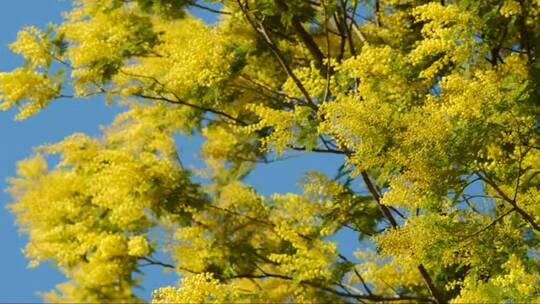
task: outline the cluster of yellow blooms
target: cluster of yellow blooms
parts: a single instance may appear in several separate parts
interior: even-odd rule
[[[140,133],[140,123],[149,117],[140,114],[146,110],[135,108],[118,119],[117,124],[122,124],[122,136],[117,126],[110,129],[103,140],[95,140],[81,134],[72,136],[57,144],[40,147],[38,155],[19,163],[18,178],[12,179],[10,191],[16,202],[9,207],[18,215],[18,222],[31,237],[25,252],[35,266],[46,259],[53,259],[73,282],[73,287],[64,284],[60,289],[66,295],[82,301],[86,299],[86,294],[80,290],[95,289],[115,299],[133,298],[130,287],[137,282],[130,275],[136,267],[138,258],[148,256],[154,250],[146,236],[146,231],[155,224],[155,214],[159,213],[168,196],[172,199],[181,188],[187,195],[183,199],[188,201],[196,191],[187,179],[188,175],[176,164],[174,158],[161,157],[155,152],[170,152],[169,143],[156,145],[155,140],[160,137],[157,126],[144,125],[151,131],[150,137]],[[49,170],[46,158],[48,154],[60,154],[61,158],[56,166]],[[48,294],[49,299],[61,299],[52,294]],[[155,114],[155,109],[149,108],[147,114]],[[182,209],[168,209],[177,213]],[[166,132],[166,128],[161,128],[161,132]]]
[[[11,49],[25,58],[26,65],[0,74],[0,111],[18,107],[18,119],[26,118],[71,91],[78,97],[104,94],[108,101],[130,106],[96,139],[77,133],[58,143],[36,148],[35,155],[19,163],[17,177],[10,179],[11,209],[29,241],[24,251],[33,266],[52,260],[70,280],[43,296],[51,302],[140,302],[132,290],[141,283],[143,265],[172,267],[182,278],[177,286],[158,288],[152,295],[154,303],[189,302],[368,302],[405,301],[442,303],[489,302],[531,302],[540,300],[540,238],[540,102],[540,2],[531,0],[469,1],[382,0],[378,1],[287,1],[279,0],[219,1],[220,9],[206,8],[221,15],[216,25],[208,25],[187,12],[194,1],[146,0],[77,0],[62,24],[43,31],[30,27],[21,31]],[[344,162],[332,179],[319,172],[305,172],[301,193],[262,195],[244,180],[260,163],[295,155],[292,151],[339,154]],[[177,134],[201,134],[205,140],[199,153],[207,167],[192,169],[205,180],[197,185],[182,162],[174,139]],[[335,242],[344,230],[352,230],[359,240],[348,253]],[[171,264],[154,260],[158,242],[168,251]],[[164,228],[164,240],[149,232],[156,227]],[[194,5],[205,8],[205,0]]]
[[[153,292],[152,302],[157,304],[161,303],[165,304],[170,303],[198,303],[213,302],[220,303],[229,302],[235,298],[231,291],[223,285],[209,273],[203,273],[182,279],[180,284],[182,288],[167,287],[161,288]]]
[[[54,83],[52,80],[40,73],[27,68],[19,68],[11,72],[0,73],[0,97],[3,101],[0,105],[0,110],[6,110],[14,106],[21,100],[26,100],[28,101],[19,107],[19,112],[16,117],[18,119],[24,119],[36,113],[48,104],[52,98],[57,95],[59,85]]]

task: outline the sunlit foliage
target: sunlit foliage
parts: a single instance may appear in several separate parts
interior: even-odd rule
[[[19,108],[18,119],[25,119],[59,98],[82,98],[98,95],[128,108],[96,139],[77,133],[58,143],[36,147],[34,155],[18,164],[17,177],[10,179],[13,202],[9,206],[29,241],[24,251],[32,266],[51,260],[69,280],[43,296],[51,302],[136,302],[135,288],[140,285],[146,266],[170,268],[182,277],[177,286],[163,286],[149,295],[155,303],[190,302],[419,302],[540,302],[540,110],[540,2],[531,0],[334,0],[290,1],[278,0],[196,1],[174,0],[77,0],[61,24],[42,30],[32,27],[24,28],[10,48],[25,58],[25,65],[0,74],[0,109]],[[266,197],[247,184],[244,178],[261,164],[300,153],[341,154],[343,163],[334,176],[305,171],[300,193],[277,193]],[[204,140],[200,153],[207,167],[191,171],[177,151],[176,134],[199,134]],[[354,253],[339,250],[337,234],[350,229],[359,237]],[[217,23],[209,25],[189,13],[192,7],[216,15]],[[157,251],[164,251],[170,261],[157,260]]]

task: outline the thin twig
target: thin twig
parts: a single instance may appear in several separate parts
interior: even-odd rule
[[[522,218],[532,226],[534,230],[540,231],[540,227],[535,221],[533,217],[524,210],[517,205],[516,201],[513,200],[503,191],[499,187],[484,171],[482,175],[479,171],[477,175],[487,184],[500,195],[503,199],[505,201],[514,207],[516,211],[520,214]]]
[[[317,111],[317,107],[314,103],[309,93],[302,83],[287,63],[284,57],[279,49],[273,40],[270,34],[266,28],[263,22],[261,22],[255,18],[252,18],[246,7],[242,3],[240,0],[236,0],[245,17],[255,30],[258,34],[262,35],[263,39],[269,47],[272,52],[276,57],[281,66],[283,67],[287,74],[293,81],[298,88],[302,93],[306,99],[307,105],[313,109],[313,110]]]
[[[195,2],[197,1],[190,1],[189,4],[190,5],[210,12],[220,14],[231,15],[231,12],[214,9],[210,7],[204,6],[197,3]]]

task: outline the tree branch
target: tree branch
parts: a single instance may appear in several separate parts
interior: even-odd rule
[[[293,15],[291,21],[291,23],[295,32],[311,54],[316,63],[317,67],[320,68],[323,73],[327,73],[326,69],[324,66],[323,61],[325,57],[312,37],[304,28],[301,23],[298,19],[297,16]],[[290,12],[288,6],[285,1],[281,0],[274,0],[280,10],[294,14],[294,12]]]
[[[326,149],[318,148],[307,149],[306,147],[288,146],[290,149],[300,151],[309,151],[321,153],[342,154],[341,155],[347,154],[346,153],[340,150],[333,149],[329,148]]]
[[[221,116],[228,118],[243,126],[245,126],[248,124],[243,121],[234,117],[233,116],[222,111],[190,103],[180,99],[172,100],[174,99],[167,98],[161,95],[159,96],[154,96],[142,94],[132,94],[135,96],[146,99],[154,100],[158,100],[168,102],[174,104],[178,104],[190,107],[204,112],[209,112]]]
[[[489,224],[485,227],[477,231],[472,234],[465,237],[464,240],[466,240],[474,237],[478,235],[487,230],[505,217],[515,211],[517,210],[514,208],[512,208],[500,215],[496,218]]]
[[[330,92],[330,82],[331,60],[330,62],[331,54],[331,49],[329,33],[329,28],[328,24],[329,20],[328,15],[326,4],[324,0],[320,0],[323,7],[324,16],[324,20],[323,27],[325,33],[326,49],[327,54],[326,55],[327,60],[325,69],[326,79],[324,95],[322,102],[326,102],[328,99]]]
[[[533,217],[524,210],[517,205],[516,201],[512,200],[507,194],[502,191],[494,181],[488,177],[484,171],[484,175],[477,173],[478,176],[487,184],[500,195],[503,199],[505,201],[514,207],[515,210],[520,214],[522,218],[532,226],[534,230],[540,231],[540,226],[534,221]]]
[[[161,266],[167,268],[176,269],[176,266],[170,264],[155,260],[152,259],[147,257],[142,257],[139,259],[146,261],[148,264],[145,265],[156,265]],[[143,264],[142,266],[144,266]]]
[[[317,112],[317,107],[314,103],[310,95],[302,83],[294,73],[290,66],[287,63],[284,57],[279,49],[272,39],[263,22],[256,19],[253,21],[247,9],[241,2],[241,0],[236,0],[245,17],[255,30],[258,34],[262,35],[263,39],[277,58],[279,63],[283,67],[287,74],[293,81],[302,93],[306,99],[308,106]]]
[[[381,204],[381,197],[379,193],[369,177],[368,173],[362,170],[361,175],[368,190],[372,195],[378,204],[381,211],[390,223],[394,229],[398,227],[397,222],[386,205]],[[435,286],[429,274],[422,263],[417,267],[426,284],[431,295],[435,300],[436,303],[441,304],[447,302],[442,295]]]
[[[190,107],[204,112],[209,112],[221,116],[225,117],[243,126],[247,126],[247,123],[233,116],[222,111],[207,107],[195,104],[190,103],[184,100],[174,93],[166,90],[166,86],[153,76],[135,74],[120,70],[119,72],[128,76],[138,78],[144,78],[149,79],[161,87],[162,90],[166,93],[173,95],[176,100],[171,99],[164,96],[161,91],[157,96],[148,95],[141,93],[135,93],[131,95],[152,100],[159,100],[175,104],[178,104]]]
[[[223,11],[211,8],[211,7],[204,6],[197,3],[195,2],[197,1],[190,1],[189,4],[190,5],[194,7],[214,13],[227,15],[231,15],[231,13],[226,11]]]

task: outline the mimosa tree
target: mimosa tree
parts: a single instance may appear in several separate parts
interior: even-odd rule
[[[155,303],[188,302],[448,302],[540,302],[540,95],[540,2],[536,0],[238,0],[208,1],[172,0],[76,0],[62,23],[42,30],[32,27],[22,29],[11,49],[25,58],[25,65],[0,74],[0,109],[19,108],[17,119],[25,119],[58,99],[103,95],[109,103],[119,103],[129,106],[97,139],[77,133],[60,142],[36,148],[35,155],[18,163],[18,176],[10,179],[11,209],[29,240],[24,252],[33,265],[51,260],[70,280],[43,296],[51,302],[137,302],[133,289],[141,282],[143,265],[170,268],[182,277],[178,286],[163,286],[151,294]],[[242,180],[259,164],[294,153],[342,154],[344,162],[333,177],[314,171],[304,173],[303,192],[263,196]],[[200,151],[207,168],[196,173],[207,182],[197,183],[177,153],[176,134],[198,134],[206,139]],[[339,252],[334,236],[345,228],[359,234],[355,254]],[[219,16],[215,25],[207,25],[187,11],[194,6]],[[155,258],[159,249],[169,253],[172,263]],[[157,229],[167,236],[156,240]]]

